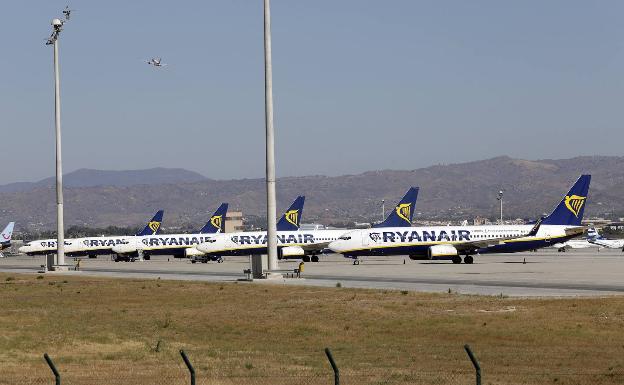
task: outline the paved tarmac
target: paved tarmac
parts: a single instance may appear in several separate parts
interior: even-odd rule
[[[306,262],[303,279],[283,279],[253,282],[289,285],[332,286],[339,284],[344,287],[405,290],[431,292],[456,292],[470,294],[518,296],[589,296],[624,295],[624,254],[619,250],[582,249],[559,253],[555,250],[546,249],[535,252],[476,256],[474,265],[455,265],[448,261],[413,261],[406,257],[377,257],[363,258],[361,265],[354,266],[351,261],[338,255],[324,255],[319,263]],[[95,260],[82,259],[80,272],[67,273],[96,276],[136,278],[230,282],[244,278],[243,270],[249,267],[249,259],[245,257],[226,257],[224,263],[192,264],[188,260],[163,257],[154,257],[149,261],[129,263],[125,262],[114,263],[108,256],[102,256]],[[11,272],[38,273],[44,257],[17,256],[0,259],[0,272]],[[280,269],[295,269],[300,261],[280,261]]]

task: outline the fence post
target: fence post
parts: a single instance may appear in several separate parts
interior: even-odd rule
[[[195,372],[194,368],[189,359],[184,351],[185,350],[180,350],[180,353],[190,373],[191,385],[195,385]]]
[[[52,371],[55,377],[55,384],[57,385],[61,385],[61,377],[55,365],[47,353],[44,353],[44,358]]]
[[[335,385],[340,385],[340,374],[339,369],[334,359],[330,349],[329,348],[325,348],[325,353],[331,365],[334,372],[334,381]]]
[[[467,343],[464,347],[470,359],[471,360],[476,372],[476,385],[481,385],[481,368],[479,363],[476,357],[473,353],[469,345]]]

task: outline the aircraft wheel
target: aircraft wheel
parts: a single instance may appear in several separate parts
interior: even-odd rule
[[[196,260],[191,260],[191,263],[194,264],[196,263]]]
[[[217,260],[218,263],[223,263],[224,261],[222,257],[219,257]]]
[[[311,257],[311,261],[314,262],[319,262],[319,257],[316,255],[312,255]]]
[[[468,264],[472,264],[473,262],[474,261],[472,256],[468,255],[464,257],[464,263]]]
[[[453,256],[452,258],[452,262],[455,264],[460,264],[461,262],[461,257],[459,256]]]
[[[359,265],[360,263],[361,262],[357,259],[356,258],[353,262],[353,265]]]
[[[310,257],[306,255],[307,256],[303,256],[302,259],[303,262],[310,262]]]

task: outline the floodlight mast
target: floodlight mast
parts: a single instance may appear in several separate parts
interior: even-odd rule
[[[54,69],[55,91],[55,121],[56,143],[56,174],[57,220],[57,254],[55,263],[56,267],[48,266],[48,268],[58,268],[62,269],[65,264],[64,235],[63,197],[62,168],[61,133],[60,102],[60,84],[58,52],[58,39],[64,23],[60,19],[54,18],[52,22],[53,31],[46,44],[48,45],[52,44],[54,51]]]
[[[273,113],[272,76],[271,33],[270,4],[270,0],[264,0],[264,42],[265,64],[265,116],[266,138],[266,178],[267,200],[267,246],[268,272],[267,277],[276,273],[270,273],[278,269],[277,246],[276,211],[276,202],[274,140]]]

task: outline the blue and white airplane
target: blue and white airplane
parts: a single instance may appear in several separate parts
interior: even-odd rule
[[[112,252],[116,254],[115,261],[133,261],[142,258],[146,260],[150,259],[152,255],[172,255],[176,258],[182,258],[194,255],[198,255],[194,247],[204,241],[209,234],[213,234],[225,231],[225,226],[228,207],[228,203],[222,203],[198,233],[192,234],[142,234],[132,238],[127,243],[116,245],[112,248]]]
[[[299,197],[279,221],[277,234],[278,254],[279,259],[301,258],[305,262],[318,262],[320,255],[326,250],[328,245],[350,230],[346,229],[299,230],[299,225],[302,215],[304,202],[303,197]],[[229,256],[238,255],[267,254],[267,235],[266,231],[227,234],[218,234],[196,247],[199,251],[209,255]],[[381,227],[410,227],[418,192],[418,188],[412,187],[383,222],[376,226]],[[297,204],[300,199],[300,206]]]
[[[473,255],[488,253],[507,253],[531,250],[550,246],[555,243],[564,242],[581,234],[584,230],[581,224],[590,183],[591,175],[582,175],[550,215],[538,221],[537,232],[534,225],[443,226],[414,227],[409,229],[399,228],[373,229],[356,230],[341,236],[339,240],[332,242],[328,247],[334,252],[339,253],[348,258],[353,258],[357,262],[359,257],[368,256],[407,255],[412,259],[449,259],[456,263],[461,263],[463,254],[464,263],[473,264]]]
[[[109,236],[97,237],[65,238],[65,252],[67,256],[87,256],[90,258],[95,258],[99,255],[104,254],[110,254],[113,247],[130,243],[135,236],[142,236],[150,234],[157,234],[160,230],[164,214],[164,210],[159,210],[139,233],[133,236]],[[35,240],[27,243],[19,248],[19,252],[28,255],[42,255],[55,253],[57,248],[57,238],[51,239]]]
[[[0,234],[0,258],[5,256],[2,254],[2,250],[9,248],[11,245],[11,241],[15,222],[9,222],[8,224]]]

